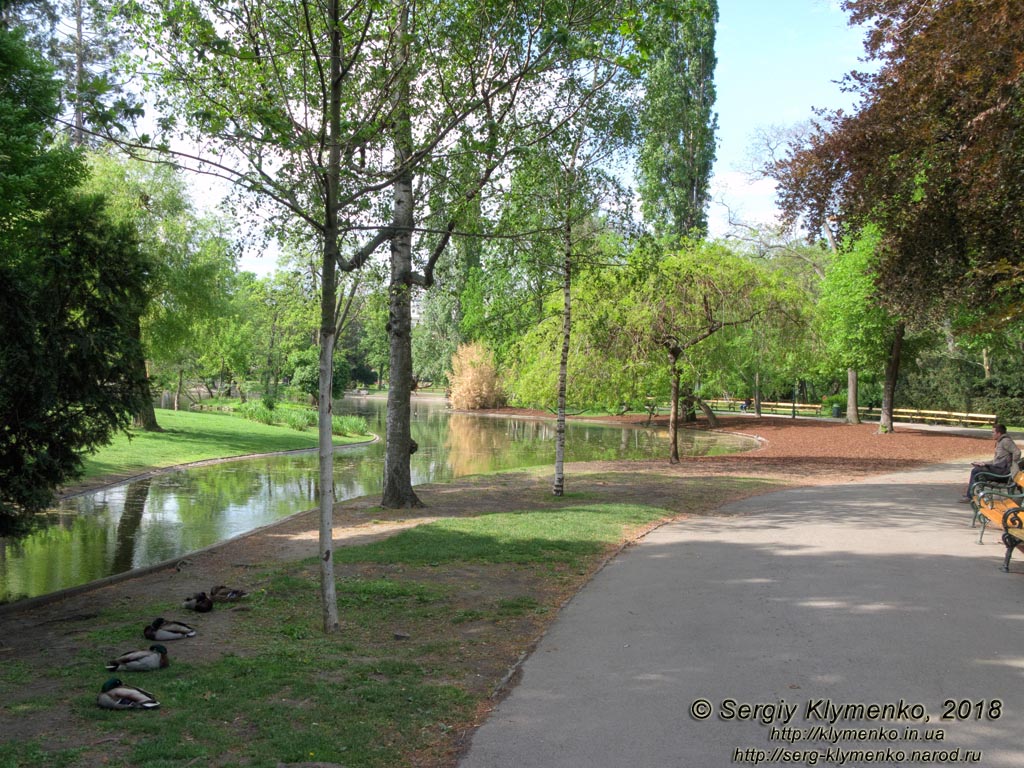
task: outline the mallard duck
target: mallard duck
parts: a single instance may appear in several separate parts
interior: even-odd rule
[[[199,592],[185,599],[182,605],[186,609],[201,613],[210,612],[213,608],[213,600],[204,592]]]
[[[240,600],[248,594],[244,589],[232,588],[222,585],[216,585],[210,591],[210,596],[214,602],[236,602]]]
[[[166,648],[162,645],[154,644],[147,650],[138,650],[127,652],[107,662],[106,669],[113,671],[149,671],[167,667],[169,663]]]
[[[119,710],[130,709],[154,709],[160,706],[152,694],[133,686],[126,685],[117,677],[109,679],[105,682],[97,698],[98,706],[105,709]]]
[[[176,640],[196,636],[196,630],[188,625],[184,623],[176,621],[167,621],[162,618],[156,618],[151,624],[144,628],[143,632],[145,637],[150,640],[157,641],[161,641]]]

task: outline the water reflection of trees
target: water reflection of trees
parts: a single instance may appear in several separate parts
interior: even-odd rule
[[[0,601],[47,593],[129,569],[176,557],[316,505],[318,479],[315,453],[262,458],[157,476],[150,481],[112,488],[68,501],[57,514],[48,516],[49,526],[28,537],[14,541],[0,539]],[[489,418],[466,414],[451,414],[438,402],[414,402],[413,436],[421,448],[413,458],[414,483],[435,482],[459,476],[552,463],[554,455],[555,424],[550,420]],[[569,421],[566,458],[571,461],[660,457],[667,455],[664,431]],[[337,451],[335,485],[339,500],[376,493],[381,489],[383,443]],[[735,449],[735,443],[724,446],[722,435],[691,434],[689,455],[712,455]],[[383,432],[385,401],[358,404],[357,414],[363,416],[375,431]],[[351,403],[340,400],[339,414],[352,412]]]
[[[109,574],[109,553],[113,547],[112,530],[108,520],[99,521],[95,518],[72,518],[69,527],[63,524],[68,521],[62,517],[61,524],[37,530],[24,538],[0,540],[3,555],[0,559],[0,603],[52,592],[73,584],[83,583]]]
[[[483,473],[494,470],[495,458],[507,452],[514,443],[514,438],[509,432],[515,433],[518,429],[511,425],[508,431],[498,431],[487,420],[463,414],[452,414],[449,418],[448,428],[444,443],[449,465],[455,477]]]
[[[124,507],[117,524],[115,538],[115,549],[112,562],[113,572],[117,573],[129,570],[133,567],[133,561],[136,539],[140,529],[149,494],[152,479],[147,478],[130,484],[126,490]]]

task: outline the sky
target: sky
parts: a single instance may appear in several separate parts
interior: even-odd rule
[[[849,27],[837,0],[718,0],[720,17],[716,33],[716,110],[718,114],[718,144],[711,186],[709,225],[712,236],[722,236],[728,229],[728,209],[747,224],[771,222],[776,215],[773,181],[748,182],[746,173],[755,130],[773,125],[788,126],[812,118],[814,108],[850,108],[855,103],[851,95],[843,93],[836,81],[858,66],[863,50],[863,30]]]
[[[863,31],[847,25],[847,15],[840,9],[838,0],[719,0],[719,24],[716,31],[716,84],[718,124],[716,160],[712,176],[709,227],[711,236],[724,236],[728,230],[728,210],[747,224],[768,223],[775,219],[774,184],[767,179],[751,183],[746,175],[755,129],[776,125],[787,126],[810,119],[814,108],[850,108],[854,100],[842,92],[836,81],[856,67],[863,50]],[[275,267],[273,252],[259,257],[249,252],[241,259],[240,268],[268,275]]]

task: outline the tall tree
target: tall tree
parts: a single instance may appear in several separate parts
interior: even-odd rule
[[[0,15],[25,26],[29,31],[33,42],[62,77],[64,95],[60,122],[74,146],[97,145],[102,131],[123,132],[127,123],[143,114],[135,95],[126,88],[126,76],[119,69],[119,59],[129,52],[130,46],[122,29],[112,18],[114,0],[24,0],[4,3]]]
[[[577,104],[554,103],[542,96],[559,70],[566,47],[591,48],[593,58],[601,57],[600,35],[621,25],[624,2],[586,2],[552,6],[544,2],[440,2],[417,4],[403,1],[385,7],[359,0],[280,4],[266,0],[237,13],[235,6],[186,0],[140,0],[128,6],[139,43],[153,52],[145,66],[155,70],[165,112],[161,125],[169,129],[177,119],[188,122],[204,149],[180,160],[202,172],[228,177],[277,207],[278,219],[299,218],[323,247],[321,272],[320,493],[320,556],[326,629],[337,629],[332,557],[333,459],[330,430],[332,357],[334,352],[337,271],[359,270],[383,245],[390,244],[389,289],[390,380],[383,505],[392,508],[421,504],[411,485],[409,405],[412,383],[410,303],[414,286],[431,287],[435,268],[456,231],[461,207],[473,205],[532,124],[551,124]],[[474,154],[474,178],[454,178],[445,172],[445,158],[460,147]],[[439,186],[443,189],[417,199],[418,188]],[[424,208],[425,200],[448,200],[436,210]]]
[[[949,304],[974,295],[991,302],[991,280],[1001,265],[1015,265],[1024,229],[1024,214],[1019,203],[1024,193],[1024,9],[1016,0],[951,0],[945,3],[920,0],[845,0],[853,22],[868,25],[866,56],[878,66],[872,73],[853,73],[847,82],[862,97],[855,112],[823,115],[808,148],[795,157],[808,179],[833,194],[819,195],[807,207],[815,223],[837,218],[853,229],[875,223],[880,229],[878,284],[883,296],[914,316],[943,316]],[[1011,289],[1003,297],[1016,304],[1018,293]]]
[[[685,381],[692,392],[696,372],[701,368],[695,359],[709,339],[728,329],[741,327],[779,315],[783,304],[777,287],[779,278],[755,262],[734,254],[722,245],[690,241],[662,256],[645,252],[635,263],[642,276],[627,303],[632,309],[622,331],[635,342],[638,353],[646,355],[665,354],[670,387],[670,463],[679,463],[678,432],[680,420],[681,386]]]
[[[200,218],[195,210],[183,177],[168,166],[128,159],[103,152],[89,154],[91,174],[85,188],[106,196],[111,214],[117,221],[133,226],[149,261],[151,301],[140,323],[139,336],[146,357],[137,362],[141,376],[149,376],[147,363],[178,369],[193,351],[198,324],[228,312],[225,300],[234,263],[234,250],[225,235],[223,223],[212,217]],[[152,404],[149,400],[136,416],[136,427],[152,431],[160,429]]]
[[[818,325],[827,358],[850,371],[886,368],[886,383],[881,426],[891,432],[896,382],[899,369],[899,357],[892,358],[892,351],[900,352],[905,326],[879,302],[875,282],[876,249],[879,238],[877,231],[872,228],[837,254],[827,268],[818,309]],[[848,379],[848,410],[847,421],[851,421],[849,411],[857,409],[856,378]]]
[[[127,426],[130,411],[143,391],[127,362],[136,352],[136,341],[130,332],[144,306],[146,268],[132,231],[109,220],[101,198],[80,195],[73,190],[86,173],[80,154],[53,144],[58,85],[49,69],[25,42],[23,33],[0,27],[0,191],[0,517],[0,529],[9,529],[51,500],[53,489],[79,472],[82,453],[106,442],[114,431]]]
[[[614,58],[607,63],[566,68],[570,74],[560,86],[555,99],[581,103],[577,112],[552,132],[538,147],[523,157],[514,176],[506,226],[533,231],[531,258],[546,264],[561,293],[561,331],[556,400],[556,428],[553,494],[560,497],[564,493],[568,370],[572,327],[572,287],[576,274],[593,266],[602,254],[601,239],[610,227],[624,231],[629,209],[628,194],[605,169],[622,155],[632,140],[635,104],[629,96],[633,77]]]
[[[642,141],[638,161],[639,188],[644,216],[658,233],[682,236],[706,233],[710,177],[715,155],[715,136],[717,117],[713,111],[716,95],[714,84],[715,56],[715,28],[718,18],[718,0],[688,0],[674,5],[665,15],[652,17],[643,28],[642,38],[648,57],[645,68],[645,102],[640,119]]]

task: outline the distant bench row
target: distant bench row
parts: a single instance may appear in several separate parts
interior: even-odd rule
[[[991,425],[996,422],[996,414],[988,414],[903,408],[893,409],[894,420],[911,422]],[[790,414],[793,410],[793,402],[775,402],[761,401],[761,411],[772,414]],[[742,400],[717,399],[706,401],[712,409],[720,411],[741,411]],[[796,414],[822,416],[823,406],[819,404],[797,403]],[[857,410],[862,418],[873,419],[878,418],[880,410],[872,408],[862,407]]]

